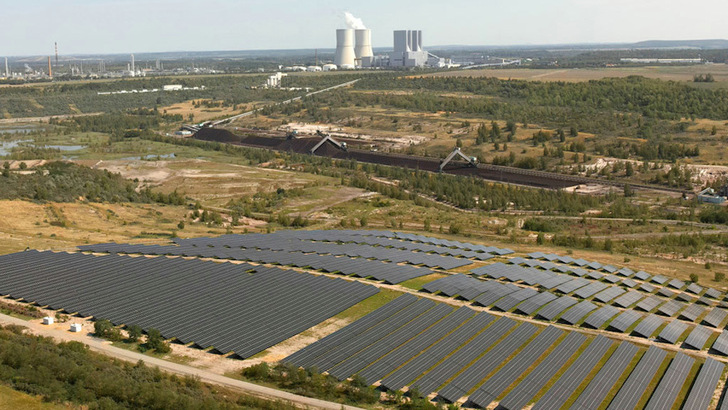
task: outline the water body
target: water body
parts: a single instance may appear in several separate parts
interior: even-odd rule
[[[0,156],[6,156],[11,154],[12,149],[24,143],[32,142],[32,140],[16,140],[14,141],[0,141]],[[69,152],[78,151],[87,148],[87,146],[79,145],[34,145],[37,147],[57,149],[64,152]]]
[[[41,128],[36,125],[15,125],[11,127],[0,127],[0,134],[24,134],[39,130]]]
[[[18,140],[14,141],[0,141],[0,156],[4,156],[9,155],[12,149],[12,148],[16,147],[22,143],[26,142],[30,142],[30,140]]]

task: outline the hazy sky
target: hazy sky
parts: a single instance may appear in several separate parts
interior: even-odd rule
[[[424,45],[508,45],[619,42],[631,42],[654,39],[703,39],[728,38],[728,1],[724,0],[412,0],[311,0],[305,1],[275,0],[0,0],[0,55],[49,55],[53,53],[53,42],[58,41],[60,54],[91,53],[320,48],[335,48],[335,28],[344,28],[343,11],[350,11],[372,29],[373,46],[391,47],[393,29],[423,29]]]

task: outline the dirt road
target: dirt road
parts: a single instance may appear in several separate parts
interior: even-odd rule
[[[134,363],[141,361],[150,366],[154,366],[165,371],[181,375],[198,376],[202,382],[218,385],[264,399],[286,401],[302,408],[309,408],[339,410],[339,409],[358,410],[358,408],[306,397],[241,381],[192,367],[174,363],[151,357],[135,352],[115,347],[106,341],[91,337],[86,334],[76,334],[60,330],[50,329],[40,324],[29,322],[6,315],[0,314],[0,323],[18,325],[28,328],[31,333],[42,336],[51,337],[58,341],[77,341],[88,345],[93,351],[122,360]]]

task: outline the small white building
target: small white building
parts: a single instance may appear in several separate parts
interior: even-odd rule
[[[71,323],[70,330],[72,332],[77,333],[82,331],[82,324],[76,323],[72,324]]]
[[[179,91],[183,89],[183,86],[179,84],[173,84],[169,85],[164,85],[163,87],[163,91]]]
[[[307,68],[307,72],[318,72],[322,71],[322,68],[319,66],[308,66]]]
[[[323,66],[323,71],[333,71],[337,70],[337,66],[334,64],[326,64],[324,65]]]
[[[52,325],[54,322],[54,318],[49,316],[42,318],[42,323],[45,325]]]

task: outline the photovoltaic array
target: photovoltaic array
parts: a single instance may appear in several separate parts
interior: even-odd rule
[[[0,294],[86,317],[106,318],[116,325],[138,325],[145,329],[156,328],[167,338],[175,338],[183,344],[191,343],[202,348],[212,347],[222,353],[231,353],[246,358],[310,328],[377,293],[378,288],[359,282],[245,264],[220,263],[161,257],[97,256],[78,254],[29,251],[0,257]]]
[[[682,347],[699,350],[709,348],[711,353],[728,354],[728,337],[714,337],[716,328],[720,330],[728,317],[725,302],[714,300],[721,297],[720,292],[694,284],[686,285],[683,281],[657,280],[665,285],[648,285],[643,281],[653,277],[643,272],[644,276],[638,279],[638,274],[627,268],[613,269],[607,265],[535,253],[547,261],[516,257],[506,263],[497,262],[471,270],[471,275],[461,274],[451,275],[423,285],[422,291],[473,301],[473,305],[487,307],[493,310],[518,313],[539,319],[623,333],[630,333],[634,336],[649,338],[655,337],[665,343],[682,343]],[[578,266],[597,267],[615,272],[604,275]],[[667,318],[678,318],[668,326],[655,333],[668,322]],[[668,289],[669,284],[686,292],[678,293]]]
[[[433,273],[429,268],[452,269],[473,264],[470,259],[487,260],[496,255],[507,254],[513,251],[492,247],[411,235],[402,235],[386,231],[283,231],[271,234],[227,235],[215,238],[176,239],[174,244],[166,245],[102,244],[79,246],[81,251],[123,254],[170,255],[235,260],[309,268],[332,273],[372,278],[394,284]]]
[[[359,374],[367,383],[376,384],[387,390],[416,389],[424,396],[434,392],[439,400],[457,402],[465,398],[468,406],[485,407],[496,401],[499,409],[520,409],[535,401],[534,409],[558,409],[573,399],[572,408],[596,408],[607,406],[611,409],[635,408],[639,402],[648,403],[649,408],[671,408],[676,401],[682,385],[691,385],[685,402],[696,406],[687,408],[706,408],[717,386],[724,367],[722,363],[709,358],[694,377],[689,374],[695,360],[679,352],[673,359],[662,349],[652,346],[645,351],[630,343],[613,341],[603,336],[590,337],[550,326],[543,328],[504,317],[498,318],[485,312],[478,313],[466,307],[457,309],[406,294],[338,331],[298,351],[283,360],[293,365],[325,371],[341,380]]]

